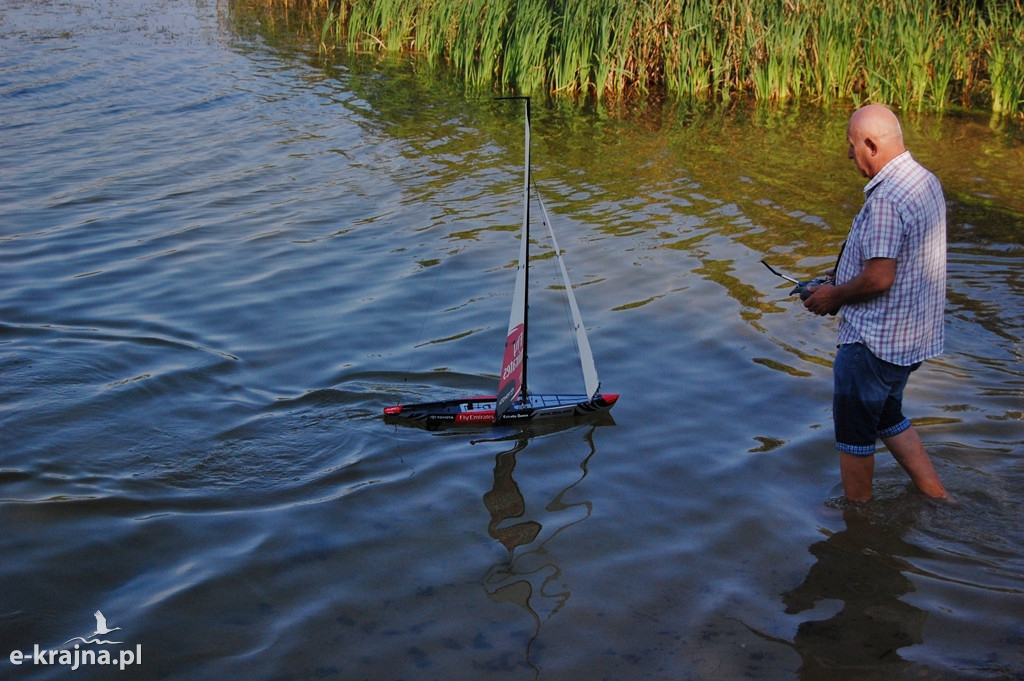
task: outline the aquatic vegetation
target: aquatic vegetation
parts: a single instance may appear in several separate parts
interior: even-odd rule
[[[409,53],[463,75],[467,88],[597,99],[649,95],[728,101],[741,93],[764,102],[811,101],[883,101],[910,110],[943,110],[952,105],[989,107],[997,115],[1024,119],[1024,0],[979,3],[974,0],[931,0],[909,5],[898,0],[503,0],[232,0],[232,8],[300,14],[325,55],[334,50]]]

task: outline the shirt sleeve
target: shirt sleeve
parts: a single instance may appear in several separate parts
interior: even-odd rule
[[[875,258],[886,258],[895,259],[899,253],[903,240],[903,223],[896,205],[891,201],[884,198],[879,198],[870,202],[870,216],[866,226],[861,244],[861,254],[865,260]]]

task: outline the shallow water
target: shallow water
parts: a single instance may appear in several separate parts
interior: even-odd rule
[[[97,609],[116,630],[116,642],[82,647],[142,654],[117,675],[143,679],[1020,679],[1024,671],[1024,531],[1020,526],[1023,481],[1024,147],[1018,134],[969,115],[905,120],[909,147],[942,178],[951,207],[947,352],[913,375],[906,403],[956,504],[934,504],[918,496],[887,456],[879,456],[875,502],[858,511],[839,504],[830,410],[835,323],[804,312],[759,259],[803,278],[829,266],[861,199],[862,182],[844,155],[845,113],[643,109],[616,115],[535,107],[533,170],[558,230],[606,390],[623,394],[611,421],[548,429],[433,433],[384,425],[379,413],[393,402],[494,390],[516,256],[523,118],[518,106],[471,97],[407,64],[339,57],[331,64],[244,31],[222,2],[0,1],[0,176],[4,193],[0,225],[0,634],[4,679],[67,678],[67,666],[33,662],[32,649],[68,649],[95,630]],[[560,295],[541,243],[532,296],[531,364],[534,390],[578,389]],[[74,675],[109,679],[113,669],[85,664]]]

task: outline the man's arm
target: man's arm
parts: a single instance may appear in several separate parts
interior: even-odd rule
[[[814,293],[804,303],[805,308],[818,315],[835,314],[842,305],[869,300],[880,295],[889,289],[895,280],[896,268],[896,260],[888,258],[874,258],[866,261],[864,270],[854,278],[840,285],[835,286],[827,284],[807,288]]]

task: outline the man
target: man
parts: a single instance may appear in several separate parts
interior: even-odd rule
[[[946,266],[946,223],[945,202],[940,182],[906,152],[898,118],[882,105],[868,105],[852,114],[847,128],[848,156],[869,181],[865,188],[865,204],[854,221],[835,271],[835,283],[808,288],[814,293],[804,302],[806,309],[822,316],[842,310],[838,338],[839,346],[834,365],[834,417],[836,441],[845,496],[852,502],[866,502],[871,496],[876,438],[883,442],[920,491],[936,499],[948,496],[916,431],[902,412],[902,393],[910,374],[926,359],[943,352]]]

